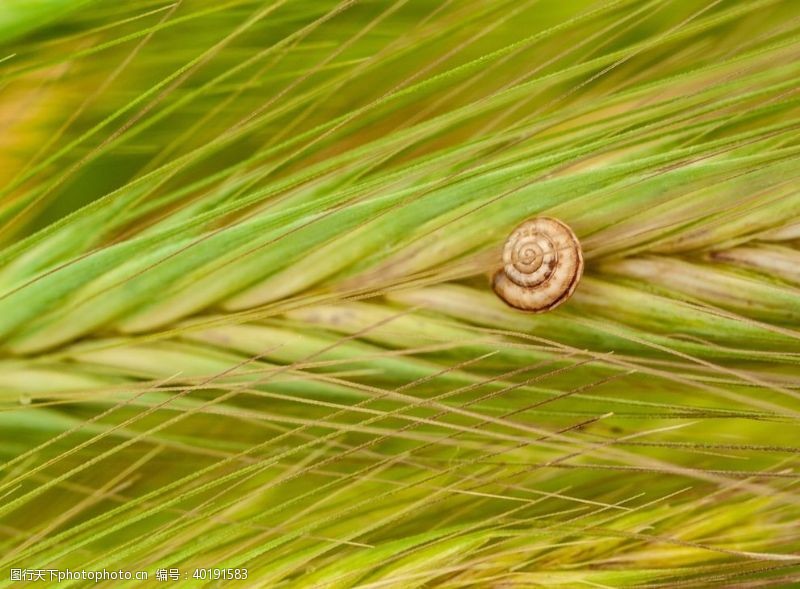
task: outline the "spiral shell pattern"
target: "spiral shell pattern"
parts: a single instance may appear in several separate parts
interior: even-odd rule
[[[492,282],[493,289],[500,298],[510,306],[523,311],[538,313],[549,311],[567,300],[573,293],[582,275],[583,269],[583,258],[580,244],[576,236],[568,226],[554,218],[540,217],[525,221],[514,230],[505,243],[502,255],[503,267],[495,273]]]

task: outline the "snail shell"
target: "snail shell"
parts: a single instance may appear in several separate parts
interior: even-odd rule
[[[496,294],[511,307],[528,312],[541,313],[553,309],[568,299],[573,293],[582,275],[583,269],[583,257],[579,240],[568,226],[553,218],[539,217],[525,221],[514,230],[505,243],[502,256],[503,267],[494,274],[492,286]]]

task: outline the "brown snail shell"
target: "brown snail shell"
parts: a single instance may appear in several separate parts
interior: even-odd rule
[[[505,242],[502,255],[503,267],[494,274],[492,281],[493,290],[507,305],[526,312],[541,313],[553,309],[568,299],[573,293],[582,275],[583,269],[583,257],[579,240],[570,228],[560,221],[546,216],[526,220],[516,228]]]

